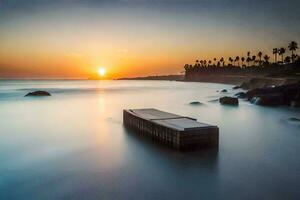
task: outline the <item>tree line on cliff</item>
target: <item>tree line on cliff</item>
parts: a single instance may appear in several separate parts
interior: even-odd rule
[[[257,54],[252,54],[249,50],[245,56],[239,56],[229,57],[226,59],[222,57],[218,59],[214,58],[210,60],[205,60],[197,59],[194,64],[185,64],[184,68],[185,70],[186,77],[193,75],[198,75],[217,72],[215,73],[268,73],[281,72],[293,70],[296,66],[300,66],[300,57],[296,53],[298,46],[297,42],[291,41],[285,49],[285,47],[275,48],[272,51],[274,58],[273,62],[270,61],[270,56],[259,51]],[[290,51],[290,55],[287,55],[288,51]]]

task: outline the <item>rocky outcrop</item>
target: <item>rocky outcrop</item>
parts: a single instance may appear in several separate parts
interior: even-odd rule
[[[239,75],[218,75],[214,74],[208,75],[207,74],[203,75],[199,73],[197,74],[189,74],[185,76],[185,81],[192,82],[202,82],[219,83],[223,83],[228,84],[239,85],[244,82],[249,80],[250,79],[249,76]]]
[[[240,85],[240,89],[241,88],[245,90],[253,89],[258,88],[275,87],[287,84],[290,84],[297,83],[298,79],[294,79],[290,78],[291,79],[285,78],[274,78],[263,77],[259,78],[252,78],[248,81],[244,82]]]
[[[256,96],[251,99],[251,103],[258,105],[267,106],[276,106],[283,105],[284,101],[284,98],[282,94],[280,93],[276,93],[274,94],[270,94],[260,95]]]
[[[235,106],[239,105],[239,103],[238,98],[231,97],[227,97],[228,96],[224,97],[221,97],[219,100],[219,102],[223,105],[231,105]]]
[[[296,122],[300,122],[300,119],[298,118],[292,117],[288,119],[290,120],[288,121]]]
[[[29,92],[29,93],[25,95],[25,97],[30,96],[51,96],[51,94],[49,92],[45,91],[36,91],[32,92]]]
[[[234,90],[239,89],[242,87],[240,86],[234,86],[232,89]]]
[[[243,98],[241,99],[246,98],[246,96],[247,96],[245,92],[239,92],[234,95],[238,98]]]
[[[296,84],[291,84],[274,87],[260,88],[249,90],[246,94],[246,98],[253,103],[260,105],[269,106],[287,105],[288,106],[296,105],[298,104],[296,103],[300,101],[300,83],[294,83]]]
[[[300,107],[300,99],[294,99],[296,100],[292,100],[291,103],[291,107]]]

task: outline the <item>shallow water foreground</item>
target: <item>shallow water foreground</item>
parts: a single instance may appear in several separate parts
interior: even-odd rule
[[[222,106],[214,100],[221,96],[216,90],[228,89],[229,95],[233,93],[230,85],[156,81],[0,81],[0,199],[201,199],[300,199],[300,158],[298,154],[300,147],[300,122],[288,118],[300,118],[300,110],[285,108],[270,108],[257,106],[241,101],[239,107]],[[196,118],[200,121],[218,125],[220,129],[220,145],[218,151],[208,150],[189,152],[179,152],[141,138],[122,127],[122,109],[127,108],[149,108],[151,107]],[[44,89],[51,93],[52,97],[23,97],[26,93],[36,89]],[[200,101],[203,104],[193,105],[188,103]]]

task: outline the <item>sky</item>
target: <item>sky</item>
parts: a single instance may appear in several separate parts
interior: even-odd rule
[[[100,67],[106,68],[106,78],[114,78],[170,74],[180,74],[183,70],[184,63],[192,63],[197,59],[208,59],[233,56],[246,56],[247,50],[256,55],[259,50],[272,57],[271,50],[275,47],[286,47],[291,40],[300,42],[300,0],[294,0],[198,0],[0,0],[0,78],[87,78],[95,76]]]

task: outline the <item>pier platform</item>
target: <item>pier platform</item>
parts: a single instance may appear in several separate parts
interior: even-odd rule
[[[217,126],[211,125],[204,123],[199,122],[195,119],[157,110],[158,109],[149,108],[147,109],[129,109],[123,110],[123,120],[124,126],[135,131],[140,134],[160,141],[173,147],[177,149],[185,149],[203,147],[218,147],[219,143],[219,129]]]

